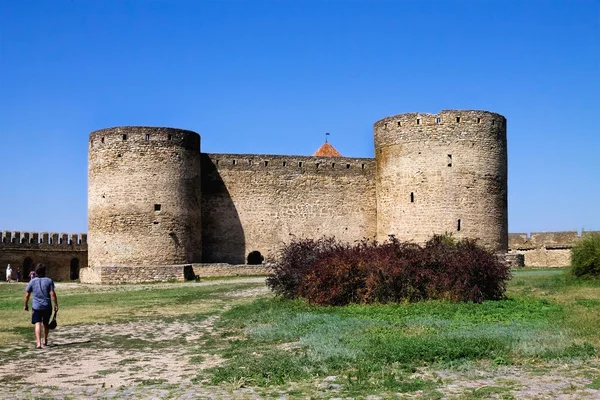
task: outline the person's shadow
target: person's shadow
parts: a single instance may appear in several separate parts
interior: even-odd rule
[[[46,347],[52,348],[55,347],[63,347],[76,345],[81,344],[90,343],[93,341],[90,339],[86,340],[84,340],[67,342],[55,343],[50,343],[50,344],[43,346]]]

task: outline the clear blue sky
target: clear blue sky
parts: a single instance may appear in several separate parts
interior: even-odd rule
[[[443,109],[481,109],[502,113],[508,120],[509,160],[509,231],[514,232],[561,230],[600,230],[600,2],[592,0],[548,1],[252,1],[104,0],[40,1],[0,0],[0,230],[85,232],[87,228],[87,136],[92,130],[121,125],[147,125],[185,128],[201,133],[203,152],[287,154],[311,155],[324,141],[324,132],[331,132],[330,141],[344,156],[373,157],[372,124],[385,116],[414,111],[435,113]]]

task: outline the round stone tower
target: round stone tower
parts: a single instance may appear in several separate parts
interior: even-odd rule
[[[102,267],[114,267],[107,270],[115,276],[108,278],[101,274],[100,281],[125,281],[160,280],[172,278],[167,274],[161,274],[161,268],[179,264],[201,262],[202,241],[201,228],[201,191],[200,136],[195,132],[177,129],[152,127],[117,127],[92,132],[89,137],[88,194],[88,243],[89,267],[98,274]]]
[[[408,113],[382,119],[374,124],[375,147],[377,168],[376,179],[377,203],[377,239],[382,241],[393,235],[400,239],[423,243],[434,234],[450,233],[457,238],[477,238],[481,244],[494,251],[507,251],[508,242],[507,195],[507,160],[506,119],[499,114],[483,111],[445,110],[436,115],[417,113]]]

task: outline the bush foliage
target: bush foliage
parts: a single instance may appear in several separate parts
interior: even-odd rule
[[[592,234],[585,237],[571,249],[571,270],[572,274],[578,277],[589,277],[600,278],[600,234]]]
[[[510,274],[509,267],[504,265],[491,253],[477,245],[475,241],[467,239],[456,241],[449,236],[435,235],[423,246],[401,242],[392,236],[385,244],[365,240],[355,245],[344,244],[328,236],[318,240],[306,239],[297,239],[283,249],[272,274],[267,280],[268,286],[277,294],[286,298],[302,297],[313,303],[324,305],[343,305],[351,303],[382,303],[407,301],[412,302],[428,299],[446,299],[452,301],[464,301],[479,302],[503,297]]]

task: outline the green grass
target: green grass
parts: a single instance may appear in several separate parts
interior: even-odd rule
[[[334,307],[317,307],[300,300],[294,301],[266,298],[236,307],[223,314],[219,322],[220,329],[242,335],[245,339],[228,342],[216,340],[207,344],[229,361],[225,364],[208,371],[212,384],[243,380],[257,386],[265,386],[334,375],[340,378],[345,390],[375,393],[384,390],[395,392],[429,389],[435,386],[432,382],[410,378],[410,372],[419,367],[435,365],[441,368],[473,361],[499,365],[537,361],[572,360],[588,359],[597,355],[598,320],[588,327],[590,320],[577,313],[578,308],[585,309],[587,313],[600,311],[600,285],[593,282],[577,282],[566,278],[564,270],[538,270],[516,270],[507,299],[474,304],[433,301],[405,304]],[[492,388],[471,393],[472,399],[484,394]],[[591,289],[595,298],[588,298]]]
[[[262,283],[228,283],[208,286],[175,284],[165,286],[143,285],[126,287],[122,285],[116,285],[106,290],[93,290],[84,286],[73,289],[61,290],[60,285],[56,290],[60,307],[58,321],[60,326],[100,323],[114,323],[141,320],[161,320],[165,324],[184,317],[188,320],[201,320],[211,313],[220,310],[227,295],[233,291],[261,287]],[[30,339],[31,333],[30,314],[23,311],[24,284],[3,284],[0,293],[0,346]]]
[[[194,381],[198,384],[213,384],[229,390],[252,386],[264,391],[267,397],[276,392],[326,396],[363,398],[371,394],[393,397],[398,393],[418,393],[424,398],[441,398],[442,379],[434,374],[423,375],[420,371],[475,371],[482,367],[494,369],[503,366],[527,367],[532,374],[537,367],[543,375],[552,363],[577,363],[597,356],[600,342],[600,281],[574,279],[565,269],[521,269],[514,272],[505,300],[477,304],[436,301],[396,304],[354,305],[343,307],[317,307],[300,300],[284,300],[265,295],[254,300],[229,296],[230,292],[257,288],[263,284],[228,282],[216,285],[150,285],[127,287],[119,285],[97,292],[81,286],[58,291],[61,307],[59,326],[144,321],[162,326],[184,322],[200,324],[209,317],[217,316],[213,330],[199,333],[203,336],[196,342],[187,342],[182,335],[166,340],[152,340],[151,334],[140,339],[118,334],[105,335],[88,346],[111,348],[125,355],[117,365],[124,370],[140,372],[138,385],[164,385],[164,381],[145,378],[139,365],[149,350],[166,351],[185,348],[190,364],[200,366],[215,359],[224,360],[212,368],[200,370]],[[32,333],[28,314],[22,311],[23,285],[3,285],[0,292],[0,344],[31,343]],[[492,385],[468,389],[457,398],[471,399],[490,398],[512,399],[515,384],[498,382]],[[19,359],[21,349],[10,347],[0,354],[0,361]],[[590,377],[589,389],[600,389],[600,381],[595,375]],[[117,373],[113,368],[97,371],[99,376]]]

